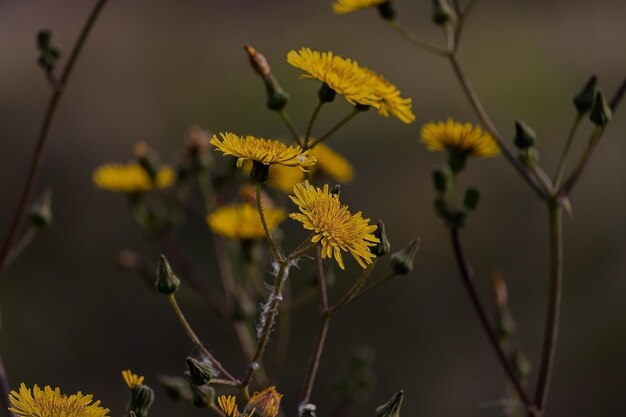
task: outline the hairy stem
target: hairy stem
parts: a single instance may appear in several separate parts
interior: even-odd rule
[[[59,104],[78,58],[82,51],[85,43],[107,0],[99,0],[95,5],[82,29],[76,42],[71,52],[67,63],[61,76],[59,88],[54,90],[48,104],[44,118],[40,128],[38,137],[31,160],[26,180],[20,196],[19,201],[6,236],[3,242],[0,252],[0,273],[2,273],[7,265],[7,261],[12,247],[29,202],[38,172],[42,162],[51,126]]]
[[[264,230],[269,244],[275,260],[280,261],[282,260],[282,256],[281,256],[276,243],[272,235],[267,222],[262,204],[261,193],[261,183],[255,182],[256,199],[256,203],[262,224]]]

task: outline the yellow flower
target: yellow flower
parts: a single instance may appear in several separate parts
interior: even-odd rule
[[[32,390],[22,383],[20,387],[19,392],[13,391],[9,394],[9,399],[12,405],[9,410],[15,413],[20,417],[108,417],[109,410],[99,406],[100,400],[92,403],[93,395],[84,395],[80,392],[69,396],[61,394],[59,388],[52,389],[49,385],[42,390],[36,384]]]
[[[338,196],[330,193],[328,184],[321,189],[311,185],[306,181],[293,187],[294,196],[290,196],[291,200],[299,207],[301,213],[290,213],[291,218],[302,222],[304,228],[315,232],[311,242],[321,242],[323,258],[334,257],[341,268],[345,270],[341,252],[345,251],[350,252],[357,262],[364,268],[376,257],[370,252],[369,247],[373,246],[380,241],[372,234],[378,226],[369,224],[370,219],[363,219],[361,212],[352,215],[347,206],[340,203]]]
[[[280,190],[285,193],[289,193],[293,190],[293,186],[298,183],[304,181],[305,177],[304,173],[300,170],[296,168],[275,165],[270,168],[270,173],[268,183],[271,186]]]
[[[274,417],[278,414],[281,400],[283,395],[277,392],[274,386],[271,386],[260,392],[255,392],[248,402],[244,410],[244,414],[254,413],[254,417]]]
[[[254,205],[247,203],[241,204],[235,204],[221,207],[215,210],[207,216],[207,223],[213,232],[231,239],[240,240],[260,239],[266,237],[258,210]],[[285,210],[273,208],[264,208],[264,214],[270,231],[276,228],[279,224],[285,220],[286,214]]]
[[[378,98],[370,83],[367,82],[367,76],[355,60],[345,59],[330,52],[323,52],[313,51],[308,48],[302,48],[298,51],[290,51],[287,56],[287,60],[289,64],[306,72],[302,77],[305,78],[314,78],[328,85],[331,89],[340,94],[351,104],[370,105],[376,107]]]
[[[387,117],[391,114],[404,123],[409,124],[415,121],[415,116],[411,109],[412,99],[401,97],[400,92],[395,85],[392,84],[380,75],[369,69],[363,67],[363,71],[367,74],[370,83],[372,83],[374,90],[379,97],[377,109],[380,115]]]
[[[348,160],[328,146],[323,143],[318,143],[311,151],[311,155],[317,159],[317,164],[313,169],[322,171],[336,181],[340,183],[349,183],[354,177],[354,172],[353,168]]]
[[[360,10],[365,8],[376,7],[390,0],[336,0],[333,4],[333,9],[334,13],[339,14],[344,14],[349,13]]]
[[[468,123],[463,124],[455,121],[450,118],[445,122],[430,122],[424,125],[421,130],[421,140],[426,146],[428,150],[435,151],[441,151],[445,150],[470,156],[491,157],[500,153],[500,148],[494,139],[488,132],[484,131],[479,127]]]
[[[312,166],[316,163],[315,159],[308,156],[309,151],[304,151],[298,146],[288,146],[276,140],[269,140],[252,136],[240,136],[228,132],[220,134],[222,141],[215,134],[209,142],[225,155],[231,155],[237,157],[237,166],[240,168],[244,160],[250,160],[259,162],[265,165],[280,164],[280,165],[304,168]]]
[[[231,395],[227,396],[226,395],[222,395],[217,398],[218,404],[221,409],[227,417],[238,417],[239,413],[238,414],[238,409],[236,404],[236,400],[235,396]]]
[[[158,188],[164,188],[172,185],[175,179],[175,175],[173,170],[168,166],[161,167],[153,181],[143,167],[136,163],[130,163],[125,165],[121,164],[109,164],[98,167],[93,175],[93,181],[97,187],[111,191],[128,193],[145,192]]]
[[[130,389],[132,389],[139,385],[143,383],[144,379],[144,377],[133,373],[132,372],[131,370],[122,370],[122,375],[127,385]]]

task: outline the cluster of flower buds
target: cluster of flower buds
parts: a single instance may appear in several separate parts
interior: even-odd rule
[[[36,39],[38,49],[40,53],[38,60],[38,65],[48,73],[53,71],[57,63],[61,56],[61,51],[52,44],[52,32],[48,30],[42,30],[38,32]]]
[[[452,205],[447,198],[448,192],[453,192],[451,185],[453,180],[453,176],[447,168],[436,168],[432,174],[432,183],[438,195],[434,202],[434,207],[436,212],[450,227],[457,228],[463,227],[468,213],[475,210],[478,206],[481,196],[479,191],[474,187],[469,187],[465,192],[463,196],[463,204],[462,208],[458,208]]]

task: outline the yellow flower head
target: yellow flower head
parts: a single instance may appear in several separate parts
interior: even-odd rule
[[[498,155],[501,152],[499,146],[491,135],[480,128],[469,123],[462,124],[449,118],[446,122],[430,122],[424,125],[421,130],[421,139],[429,151],[443,151],[456,152],[465,155],[471,156],[490,157]]]
[[[93,395],[84,395],[80,392],[69,396],[61,394],[59,388],[52,389],[49,385],[42,390],[36,384],[32,390],[22,383],[20,387],[19,392],[13,391],[9,394],[9,400],[12,406],[8,409],[21,417],[108,417],[109,410],[99,406],[100,401],[93,402]]]
[[[266,237],[258,210],[254,205],[247,203],[241,204],[235,204],[221,207],[215,210],[207,216],[207,223],[213,232],[231,239],[240,240],[260,239]],[[286,213],[284,209],[270,208],[265,207],[264,214],[270,231],[275,229],[278,225],[284,221],[286,217]]]
[[[333,9],[334,13],[339,14],[345,14],[360,10],[365,8],[376,7],[390,0],[336,0],[333,4]]]
[[[103,189],[118,192],[129,193],[146,192],[158,188],[164,188],[172,185],[175,179],[175,173],[171,168],[166,166],[161,168],[154,179],[151,179],[145,169],[140,165],[136,163],[130,163],[125,165],[121,164],[109,164],[101,166],[94,171],[93,180],[96,186]]]
[[[215,134],[209,142],[225,155],[231,155],[237,157],[237,166],[240,168],[244,160],[250,160],[259,162],[265,165],[279,164],[285,166],[298,167],[303,168],[315,165],[316,159],[308,156],[309,151],[304,151],[298,146],[288,146],[276,140],[269,140],[252,136],[239,136],[235,134],[227,132],[228,133],[220,133],[221,141]]]
[[[228,417],[238,417],[239,415],[238,408],[236,404],[236,400],[235,396],[231,395],[227,396],[226,395],[222,395],[217,398],[218,404],[220,408],[224,413]]]
[[[287,56],[287,60],[289,64],[306,72],[302,77],[305,78],[314,78],[326,84],[333,90],[344,97],[351,104],[369,105],[377,107],[377,103],[378,97],[372,87],[367,81],[367,76],[355,60],[345,59],[330,52],[323,52],[313,51],[308,48],[302,48],[298,51],[290,51]]]
[[[380,241],[372,234],[378,226],[369,224],[370,219],[363,219],[361,212],[352,215],[347,206],[340,203],[338,196],[330,193],[328,184],[321,189],[310,185],[307,180],[303,183],[296,184],[293,190],[294,196],[290,196],[291,200],[297,205],[301,212],[289,214],[291,218],[302,222],[304,228],[315,232],[311,242],[321,242],[323,258],[334,257],[341,269],[345,269],[342,257],[342,251],[350,252],[357,262],[364,268],[376,257],[370,252],[369,247],[373,246]]]
[[[139,385],[143,383],[144,379],[144,377],[133,373],[132,372],[131,370],[123,370],[122,373],[123,378],[129,388],[132,389]]]
[[[374,90],[379,97],[377,109],[380,115],[387,117],[391,114],[404,123],[409,124],[415,121],[415,116],[411,110],[412,100],[408,98],[401,97],[400,92],[395,85],[392,84],[379,74],[364,67],[363,71],[367,74],[369,81],[372,85]]]
[[[302,171],[296,168],[275,165],[270,168],[270,173],[268,183],[272,187],[276,188],[285,193],[289,193],[293,190],[293,186],[298,183],[305,181],[305,176]]]
[[[274,386],[271,386],[260,392],[255,392],[248,402],[243,413],[248,414],[254,413],[254,417],[274,417],[278,414],[281,400],[283,395],[277,392]]]

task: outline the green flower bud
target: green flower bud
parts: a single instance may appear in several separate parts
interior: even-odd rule
[[[336,97],[336,93],[328,84],[324,83],[323,83],[320,88],[318,92],[318,97],[321,103],[328,103],[332,102],[335,98]]]
[[[155,284],[156,289],[163,294],[168,295],[172,294],[177,291],[180,285],[180,280],[173,272],[169,263],[164,255],[161,255],[157,271],[157,278]]]
[[[453,173],[457,173],[461,171],[465,168],[467,157],[467,153],[461,151],[455,150],[448,150],[448,165]]]
[[[602,127],[606,126],[611,119],[612,115],[612,111],[607,104],[603,95],[602,92],[597,92],[596,99],[590,114],[590,120],[597,126]]]
[[[437,168],[432,173],[432,180],[435,190],[441,194],[445,193],[447,191],[448,179],[446,174],[444,170]]]
[[[54,67],[61,56],[60,50],[52,45],[52,32],[48,30],[42,30],[38,32],[36,39],[37,46],[40,53],[38,60],[38,64],[46,71],[51,71]]]
[[[405,275],[411,272],[413,268],[414,259],[419,248],[419,239],[413,239],[406,247],[399,251],[391,255],[391,266],[394,273],[398,275]]]
[[[396,12],[394,8],[393,9],[392,1],[390,0],[385,2],[378,5],[377,7],[380,17],[384,19],[385,20],[390,20],[388,21],[394,20],[396,16]]]
[[[267,97],[266,106],[271,110],[278,111],[283,109],[286,105],[289,99],[289,95],[284,91],[272,74],[271,69],[267,60],[263,55],[254,48],[246,44],[244,47],[248,55],[250,64],[253,69],[262,79],[264,83]]]
[[[392,397],[390,401],[376,409],[376,417],[400,417],[400,411],[405,391],[401,390]]]
[[[43,228],[47,226],[52,222],[53,216],[51,208],[52,194],[52,190],[46,190],[40,202],[33,205],[31,209],[30,216],[31,223],[35,228],[39,229]]]
[[[148,386],[143,384],[139,384],[131,389],[131,397],[130,402],[128,408],[129,413],[134,412],[137,417],[148,417],[148,412],[154,401],[154,391]]]
[[[480,195],[479,191],[475,188],[469,188],[466,192],[464,196],[464,205],[467,210],[475,210],[478,205],[480,199]]]
[[[214,402],[215,398],[215,392],[214,388],[208,385],[199,385],[201,386],[191,384],[191,388],[193,393],[193,400],[192,398],[193,405],[199,408],[205,408]]]
[[[515,132],[514,144],[518,149],[523,150],[534,146],[536,139],[535,131],[523,122],[518,120],[519,121],[515,121]]]
[[[269,178],[269,170],[270,166],[266,165],[259,161],[254,160],[253,163],[252,168],[250,172],[250,177],[254,182],[263,183]]]
[[[446,0],[433,0],[433,13],[432,18],[434,22],[438,25],[442,26],[450,22],[453,18],[454,14],[452,10],[447,3]]]
[[[213,368],[209,362],[200,361],[191,357],[187,357],[186,362],[189,372],[189,380],[192,385],[203,385],[208,384],[211,380],[215,372]]]
[[[378,257],[380,257],[386,254],[390,251],[391,246],[389,241],[387,238],[385,230],[385,225],[382,219],[379,219],[377,223],[377,228],[375,232],[374,231],[374,236],[378,238],[380,242],[374,246],[370,248],[371,253],[372,253]]]
[[[576,108],[579,114],[581,115],[585,113],[591,109],[593,105],[595,96],[595,91],[597,80],[597,78],[594,74],[587,82],[580,92],[575,96],[573,101]]]
[[[190,386],[186,379],[181,377],[166,376],[162,376],[159,378],[159,382],[171,399],[176,400],[191,400],[193,396]]]

